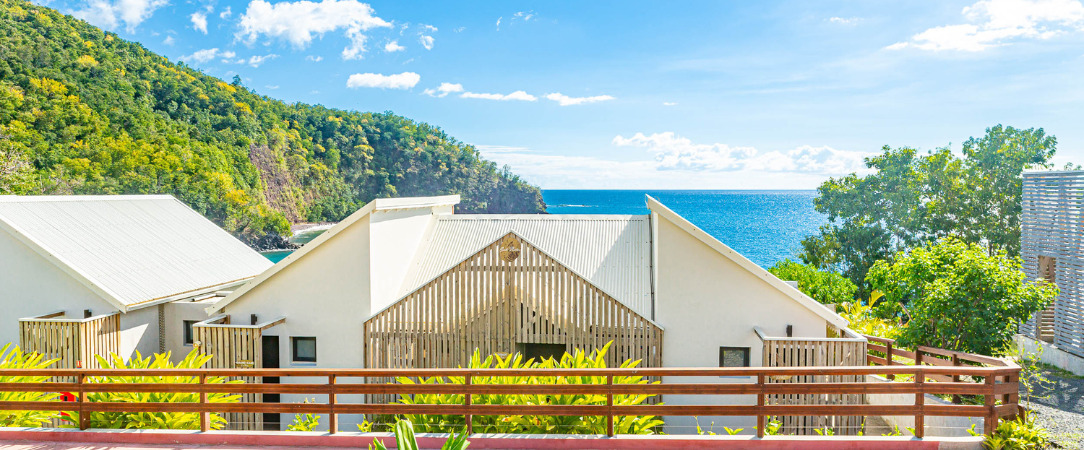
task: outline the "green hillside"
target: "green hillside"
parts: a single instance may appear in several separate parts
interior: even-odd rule
[[[288,233],[290,222],[337,221],[374,197],[455,194],[464,196],[459,212],[535,213],[544,211],[540,190],[481,157],[475,148],[455,140],[436,127],[392,114],[345,111],[298,103],[289,104],[257,94],[241,86],[238,78],[230,84],[152,53],[139,44],[126,41],[72,17],[20,0],[0,0],[0,194],[110,194],[165,193],[174,195],[219,224],[253,243],[268,235]]]

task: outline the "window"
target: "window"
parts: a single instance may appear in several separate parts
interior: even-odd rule
[[[295,362],[310,362],[314,363],[317,361],[316,338],[314,337],[291,337],[292,347],[292,360]]]
[[[750,367],[750,347],[720,347],[719,362],[719,367]]]
[[[199,321],[193,320],[183,320],[183,345],[193,345],[194,341],[193,325]]]
[[[537,362],[546,359],[554,358],[560,360],[566,352],[566,344],[551,344],[529,343],[518,343],[517,350],[524,356],[524,360],[533,358]]]

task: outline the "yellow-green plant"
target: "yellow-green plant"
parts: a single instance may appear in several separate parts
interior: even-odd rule
[[[91,412],[89,418],[90,428],[167,429],[199,429],[199,413],[173,412]],[[170,362],[170,353],[158,354],[144,358],[137,352],[135,357],[127,362],[115,354],[109,359],[97,355],[98,366],[109,369],[199,369],[210,360],[211,356],[193,351],[177,364]],[[87,402],[133,403],[199,403],[199,393],[173,392],[148,393],[120,392],[123,388],[118,386],[118,392],[87,393]],[[192,376],[108,376],[104,377],[88,377],[85,383],[189,383],[194,384],[199,382],[198,377]],[[240,395],[221,393],[207,393],[208,403],[236,403],[241,399]],[[222,429],[226,424],[226,420],[221,414],[209,413],[211,429]],[[242,381],[228,381],[223,377],[207,377],[205,384],[240,383]],[[78,423],[78,414],[72,414],[71,421]]]
[[[880,291],[874,291],[865,304],[858,300],[850,302],[845,302],[840,305],[840,315],[849,321],[848,327],[858,333],[892,339],[896,339],[901,334],[902,326],[898,320],[879,317],[874,313],[879,303],[884,296]]]
[[[299,431],[306,432],[315,431],[315,430],[319,424],[320,415],[308,414],[295,414],[294,422],[287,427],[287,431]]]
[[[23,353],[18,346],[7,344],[0,348],[0,369],[44,369],[55,363],[57,359],[44,360],[43,355],[36,353]],[[8,411],[0,410],[0,427],[35,427],[40,426],[59,416],[59,412],[47,411]],[[0,392],[0,402],[58,401],[60,394],[55,393],[33,392]],[[45,383],[49,377],[42,376],[0,376],[0,383]]]
[[[545,416],[509,415],[505,416],[474,416],[473,427],[476,432],[487,433],[567,434],[603,434],[606,430],[606,418],[599,416]],[[506,356],[490,355],[483,360],[476,349],[470,363],[470,368],[534,368],[553,369],[606,368],[605,356],[610,346],[609,342],[605,347],[588,353],[579,349],[563,354],[560,359],[526,360],[518,353]],[[569,394],[565,395],[545,394],[513,395],[505,394],[477,394],[472,396],[472,403],[478,405],[606,405],[606,394]],[[505,376],[485,377],[473,377],[472,384],[572,385],[577,384],[606,384],[606,376]],[[466,423],[462,415],[424,415],[406,414],[402,417],[414,423],[422,432],[452,432],[464,429]],[[614,432],[618,434],[652,434],[663,422],[655,416],[615,416],[614,421]],[[404,404],[463,404],[463,394],[415,394],[401,397],[400,402]],[[619,406],[638,405],[649,399],[650,395],[613,395],[613,404]],[[422,384],[464,384],[464,377],[433,377],[416,381]],[[613,384],[647,384],[651,382],[641,376],[614,376]],[[636,367],[641,361],[627,360],[619,367],[626,368]],[[416,384],[411,378],[401,377],[396,380],[403,384]]]
[[[414,425],[408,420],[398,420],[393,429],[396,440],[396,449],[401,450],[418,450],[420,449],[413,431]],[[466,433],[458,434],[453,433],[449,439],[442,445],[441,450],[464,450],[469,446]],[[379,439],[375,439],[369,446],[369,450],[387,450],[386,446]]]
[[[1047,448],[1050,443],[1047,431],[1035,423],[1032,419],[1025,414],[1015,419],[1000,421],[994,432],[984,438],[983,447],[989,450],[1026,450]],[[973,426],[969,431],[972,435],[978,435]]]

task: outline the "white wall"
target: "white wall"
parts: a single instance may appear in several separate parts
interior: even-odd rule
[[[174,362],[179,361],[189,354],[192,350],[192,345],[184,345],[184,331],[183,322],[187,320],[202,321],[209,317],[205,309],[213,305],[214,301],[222,299],[213,296],[211,300],[175,302],[166,304],[165,336],[166,350],[172,353],[171,358]]]
[[[370,305],[369,288],[369,218],[366,217],[353,224],[232,302],[222,312],[230,315],[235,323],[249,323],[249,314],[256,314],[261,322],[280,316],[286,316],[286,323],[265,330],[262,334],[280,336],[280,360],[282,368],[312,367],[331,368],[364,368],[363,339],[363,323],[369,316]],[[317,364],[292,362],[290,340],[293,336],[317,338]],[[349,431],[355,421],[360,422],[360,418],[344,415],[339,417],[344,431]],[[282,395],[282,402],[301,402],[314,395]],[[299,382],[312,383],[311,379],[294,380],[282,377],[281,383]],[[344,403],[361,401],[353,396],[341,396]],[[283,414],[283,420],[288,424],[294,416]],[[327,417],[321,419],[322,427],[327,425]]]
[[[750,347],[750,366],[762,366],[762,344],[753,327],[760,327],[769,335],[786,336],[786,325],[793,325],[795,337],[826,337],[825,320],[665,218],[653,213],[653,225],[656,229],[656,321],[664,328],[663,349],[663,366],[668,367],[719,367],[719,347]],[[663,401],[669,404],[755,404],[755,396],[696,396],[666,395]],[[745,433],[751,433],[755,418],[700,417],[702,427],[714,420],[716,426],[745,427]],[[731,383],[750,382],[751,378],[688,377],[668,378],[663,382],[672,383]],[[688,433],[695,425],[692,418],[667,417],[667,432]]]
[[[418,250],[427,236],[426,232],[435,220],[433,208],[414,208],[404,210],[376,211],[370,215],[371,221],[371,251],[370,258],[372,270],[371,303],[372,313],[376,312],[399,300],[404,280],[408,274]]]
[[[0,347],[8,343],[19,344],[19,319],[64,310],[69,318],[83,318],[84,309],[90,309],[94,315],[104,314],[118,310],[75,279],[3,230],[0,230],[0,312]]]
[[[158,310],[157,306],[151,306],[121,315],[120,320],[121,335],[120,350],[120,356],[126,360],[134,356],[137,350],[144,358],[159,352],[159,339]]]

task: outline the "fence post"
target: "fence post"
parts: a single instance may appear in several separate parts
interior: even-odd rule
[[[994,393],[996,382],[996,378],[992,373],[986,376],[985,381],[986,392],[984,396],[984,405],[987,410],[987,414],[984,420],[984,434],[991,435],[997,427],[998,417],[996,413],[995,406],[996,397]]]
[[[338,417],[335,410],[337,402],[336,387],[336,375],[333,374],[328,376],[328,385],[329,391],[328,395],[329,407],[329,434],[335,434],[338,430]]]
[[[885,355],[886,362],[885,366],[890,367],[893,362],[893,341],[889,340],[891,341],[885,342],[886,350],[886,357]],[[889,380],[895,380],[895,374],[890,373],[885,377]]]
[[[207,409],[209,405],[207,402],[207,393],[204,389],[206,380],[206,374],[201,374],[199,377],[199,381],[200,391],[199,396],[200,410],[199,414],[200,430],[202,432],[208,432],[210,429],[210,418]]]
[[[89,429],[89,413],[86,409],[86,395],[84,387],[85,378],[85,374],[81,373],[77,376],[76,382],[77,386],[77,408],[79,416],[79,430],[85,430]]]
[[[608,385],[607,394],[607,436],[614,437],[614,426],[613,403],[613,375],[611,374],[607,376],[607,387]]]
[[[925,375],[921,368],[915,371],[914,381],[916,390],[915,399],[915,405],[916,413],[914,421],[915,425],[914,430],[914,436],[920,439],[924,437],[924,418],[925,414],[924,409],[924,384]],[[919,361],[921,357],[916,348],[916,366],[919,365]]]
[[[953,353],[951,360],[954,367],[960,366],[960,361],[959,357],[957,353]],[[952,404],[961,404],[962,400],[960,394],[954,394],[952,397]],[[952,382],[957,383],[961,381],[961,376],[957,373],[952,376]]]
[[[757,398],[757,406],[761,407],[765,406],[765,394],[764,390],[765,384],[765,375],[762,373],[758,373],[757,378],[758,395]],[[763,438],[765,434],[766,422],[766,416],[760,411],[758,411],[757,418],[757,425],[756,434],[758,438]]]
[[[472,403],[472,396],[468,388],[472,385],[472,381],[473,375],[468,373],[465,377],[465,385],[469,391],[465,392],[464,399],[464,405],[467,407],[468,411],[465,415],[466,431],[467,435],[473,435],[473,430],[472,415],[469,411]]]

